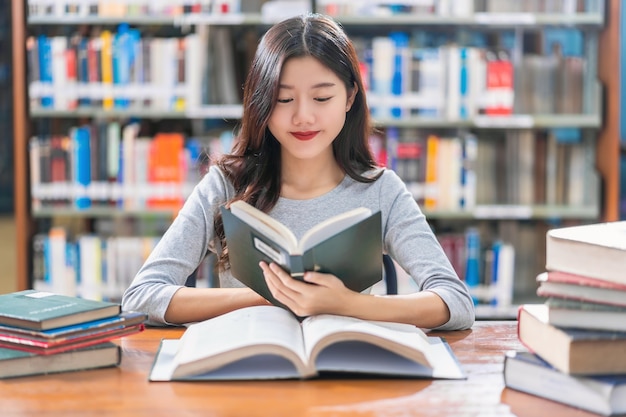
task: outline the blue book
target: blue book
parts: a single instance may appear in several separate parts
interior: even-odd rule
[[[125,311],[113,316],[74,324],[51,329],[41,330],[5,325],[0,325],[0,341],[5,340],[12,340],[17,337],[23,340],[40,341],[40,342],[51,343],[69,340],[73,338],[83,337],[86,335],[96,334],[117,329],[120,329],[144,323],[147,319],[147,314],[136,312]]]
[[[122,24],[118,27],[118,31],[114,37],[113,44],[113,54],[112,58],[113,68],[113,82],[116,87],[121,88],[128,87],[130,80],[130,74],[134,51],[133,50],[132,38],[127,24]],[[130,100],[124,93],[118,94],[114,97],[114,106],[117,108],[129,108]]]
[[[52,78],[52,56],[50,40],[46,35],[40,35],[37,39],[38,46],[37,48],[39,56],[38,55],[39,65],[39,80],[43,89],[41,97],[41,106],[47,108],[53,107],[52,86],[53,79]]]
[[[84,126],[73,129],[72,134],[74,153],[74,181],[76,185],[75,206],[79,209],[85,209],[91,207],[91,200],[88,193],[88,188],[91,182],[91,161],[90,130],[89,126]]]
[[[479,304],[479,300],[475,293],[475,289],[481,284],[480,273],[481,244],[479,231],[474,228],[470,228],[465,232],[466,246],[466,258],[465,279],[466,283],[470,290],[475,304]]]
[[[504,381],[506,387],[577,408],[608,416],[626,413],[626,374],[614,375],[576,376],[561,372],[536,355],[525,351],[506,352],[504,364]]]
[[[395,96],[402,96],[406,91],[405,85],[407,84],[408,71],[409,49],[409,39],[408,34],[400,32],[394,32],[389,35],[395,46],[391,92]],[[395,106],[391,108],[391,116],[394,118],[400,118],[403,116],[404,110],[402,106]]]

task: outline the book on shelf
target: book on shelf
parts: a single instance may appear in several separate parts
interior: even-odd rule
[[[121,362],[121,347],[111,342],[106,342],[84,348],[72,350],[52,355],[40,355],[13,349],[0,348],[0,379],[39,375],[73,371],[85,370],[116,366]]]
[[[421,329],[407,324],[367,321],[343,316],[323,315],[309,317],[301,321],[289,311],[275,306],[255,306],[237,310],[208,320],[190,325],[180,339],[166,339],[162,341],[149,376],[150,381],[191,380],[305,379],[330,374],[374,375],[425,378],[462,379],[466,376],[446,341],[438,337],[428,337]]]
[[[579,376],[571,375],[561,372],[536,355],[525,351],[510,351],[505,354],[504,367],[504,382],[506,387],[512,389],[602,415],[608,416],[626,413],[626,375],[609,375]]]
[[[616,306],[626,307],[626,284],[621,284],[613,282],[560,271],[547,271],[540,273],[537,277],[538,286],[536,294],[542,297],[549,297],[569,299]]]
[[[626,268],[626,221],[611,222],[588,224],[560,228],[549,230],[546,237],[546,269],[550,271],[561,271],[622,284],[626,284],[626,276],[623,272]]]
[[[34,290],[24,290],[0,295],[0,325],[5,325],[26,328],[36,330],[45,330],[118,315],[121,311],[120,304],[104,301],[98,301]]]
[[[267,214],[240,200],[231,204],[229,208],[221,207],[225,233],[229,250],[229,259],[233,276],[268,300],[278,304],[267,287],[262,271],[259,266],[260,261],[275,262],[291,274],[294,278],[301,279],[305,271],[315,271],[333,274],[342,280],[347,287],[354,291],[364,291],[382,279],[382,229],[380,212],[372,213],[369,209],[359,208],[334,216],[318,224],[309,230],[298,240],[290,229]]]
[[[530,351],[536,354],[562,372],[581,375],[608,374],[626,374],[626,332],[617,332],[559,327],[549,323],[549,307],[544,304],[523,304],[518,311],[518,337],[521,343]]]
[[[70,344],[89,340],[116,337],[118,333],[124,331],[129,328],[143,324],[147,319],[147,315],[139,312],[123,312],[118,315],[102,319],[85,322],[57,328],[39,331],[26,328],[0,325],[0,345],[4,344],[6,346],[18,344],[23,345],[27,348],[31,346],[43,348],[62,347]]]

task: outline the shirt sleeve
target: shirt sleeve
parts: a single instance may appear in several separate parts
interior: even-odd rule
[[[122,300],[122,309],[126,311],[138,311],[146,313],[150,324],[169,324],[164,320],[165,313],[175,292],[182,287],[204,258],[208,250],[212,249],[215,237],[214,226],[214,216],[233,190],[217,167],[212,167],[209,171],[193,190],[175,219],[157,244],[124,293]]]
[[[436,329],[443,330],[458,330],[470,328],[473,324],[475,319],[474,305],[468,289],[464,282],[458,277],[435,235],[415,200],[402,181],[393,171],[386,170],[385,174],[378,180],[384,181],[380,188],[381,198],[381,208],[386,214],[384,228],[384,239],[385,249],[391,256],[412,278],[420,291],[431,291],[439,295],[449,308],[450,314],[449,321]]]

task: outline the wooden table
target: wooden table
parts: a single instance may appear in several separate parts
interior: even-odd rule
[[[325,416],[434,416],[595,416],[588,413],[504,388],[502,373],[504,351],[522,348],[516,336],[516,321],[498,322],[476,322],[472,330],[455,332],[438,332],[432,334],[446,337],[468,376],[468,380],[354,379],[300,380],[232,382],[148,382],[147,377],[161,338],[179,338],[182,329],[152,329],[118,340],[124,350],[122,364],[117,368],[0,380],[0,416],[61,416],[65,417],[102,416],[235,416],[239,417],[268,416],[320,417]]]

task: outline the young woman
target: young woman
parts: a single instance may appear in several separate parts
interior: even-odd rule
[[[297,237],[322,220],[360,206],[382,213],[383,249],[412,277],[420,291],[410,294],[381,296],[350,291],[336,276],[307,271],[304,282],[293,279],[276,264],[259,264],[273,296],[300,316],[326,313],[351,316],[364,319],[410,323],[419,327],[451,330],[470,328],[474,321],[474,307],[467,288],[455,273],[421,211],[402,181],[393,171],[377,168],[367,144],[371,126],[358,60],[353,45],[337,23],[326,16],[311,14],[285,20],[269,29],[260,42],[245,84],[241,125],[232,153],[216,162],[190,195],[179,214],[125,292],[122,303],[124,309],[146,312],[152,323],[181,324],[204,320],[242,307],[268,304],[266,300],[236,280],[229,272],[227,245],[218,208],[240,198],[268,213],[293,230]],[[186,279],[199,265],[208,250],[217,253],[220,267],[220,288],[193,288],[184,286]]]

